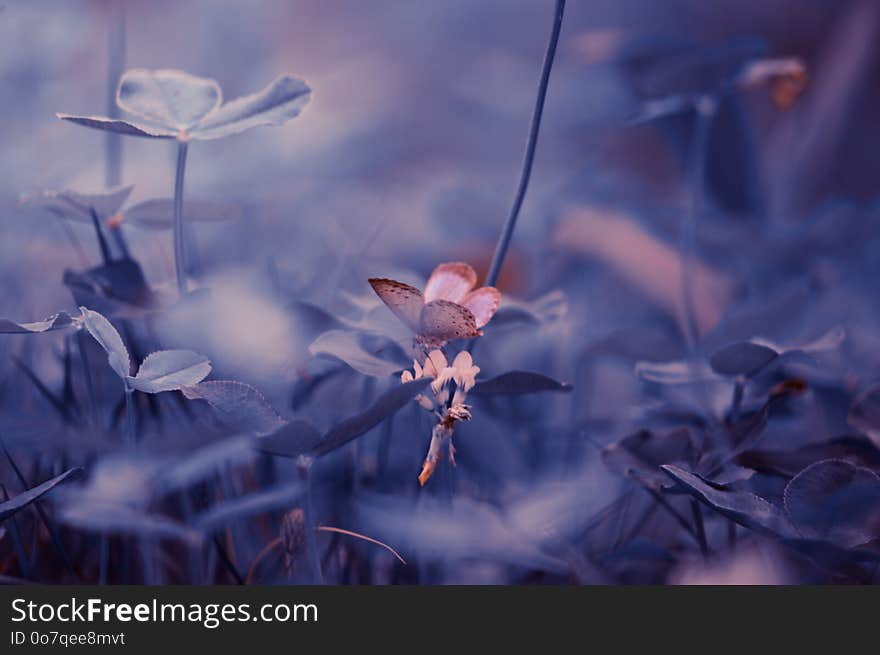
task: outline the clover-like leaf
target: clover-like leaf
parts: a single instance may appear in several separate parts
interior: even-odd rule
[[[194,139],[215,139],[239,133],[258,126],[281,125],[298,115],[309,100],[312,89],[303,81],[288,75],[284,75],[277,78],[259,92],[239,98],[225,104],[209,115],[190,131]]]
[[[787,512],[800,533],[805,537],[825,539],[843,547],[851,547],[866,543],[880,536],[880,477],[872,471],[841,460],[824,460],[811,465],[796,475],[785,488],[784,499]]]
[[[259,92],[236,99],[221,106],[222,94],[216,81],[176,70],[164,69],[153,71],[132,68],[123,75],[117,93],[117,103],[120,108],[136,116],[140,120],[127,120],[96,116],[84,116],[58,113],[60,119],[95,129],[146,138],[215,139],[239,133],[255,127],[267,125],[281,125],[299,114],[310,98],[311,90],[305,82],[289,75],[281,75]]]
[[[127,378],[129,385],[134,389],[147,393],[155,393],[178,390],[184,387],[190,387],[199,383],[209,374],[212,368],[210,361],[204,355],[188,350],[166,350],[152,353],[145,358],[136,376]]]
[[[172,228],[174,204],[172,198],[161,198],[147,200],[132,206],[123,213],[125,222],[147,229],[163,230]],[[193,200],[187,200],[183,210],[183,219],[188,222],[220,222],[240,219],[243,214],[241,206],[233,203]]]
[[[121,78],[117,92],[117,103],[120,109],[169,129],[188,130],[220,105],[222,98],[220,87],[215,80],[196,76],[179,70],[163,69],[152,71],[144,69],[132,69],[125,72]]]
[[[17,512],[35,501],[69,478],[82,472],[82,468],[74,467],[57,476],[23,492],[4,502],[0,502],[0,522],[12,516]]]
[[[65,312],[60,312],[42,321],[27,323],[20,323],[4,318],[0,318],[0,333],[7,334],[17,334],[40,333],[66,328],[76,324],[76,319]]]
[[[207,402],[219,417],[222,422],[234,429],[259,434],[269,433],[283,425],[284,421],[259,391],[250,385],[235,380],[213,380],[200,383],[194,386],[185,386],[181,390],[186,398],[193,400],[199,399]]]
[[[129,377],[130,369],[130,360],[128,351],[120,335],[113,325],[101,313],[80,306],[83,318],[83,324],[91,335],[107,353],[110,366],[123,381]]]

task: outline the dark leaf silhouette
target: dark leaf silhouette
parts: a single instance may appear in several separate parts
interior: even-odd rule
[[[561,391],[566,392],[572,389],[571,385],[557,381],[547,376],[537,373],[522,371],[511,371],[490,379],[477,381],[471,393],[484,395],[501,394],[520,394],[550,391]]]
[[[51,479],[23,492],[4,502],[0,502],[0,522],[12,516],[19,511],[45,495],[61,483],[70,478],[78,475],[83,472],[81,468],[72,468],[57,476]]]

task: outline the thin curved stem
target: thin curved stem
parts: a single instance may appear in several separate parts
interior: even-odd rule
[[[492,287],[496,284],[508,250],[530,179],[548,85],[560,34],[566,0],[556,0],[552,31],[545,55],[535,105],[532,116],[529,134],[522,166],[519,183],[511,210],[504,224],[496,248],[485,284]]]
[[[187,293],[185,252],[185,238],[183,220],[183,203],[184,181],[188,144],[186,140],[178,139],[178,153],[175,179],[173,225],[173,234],[175,261],[175,268],[178,290],[181,295]]]

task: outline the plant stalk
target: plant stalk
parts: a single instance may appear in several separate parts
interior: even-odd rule
[[[173,216],[173,237],[175,261],[175,268],[178,290],[182,296],[187,293],[185,249],[185,237],[183,221],[183,205],[184,179],[188,146],[188,141],[178,138],[178,151],[175,180]]]
[[[535,105],[533,112],[519,183],[511,210],[503,226],[486,281],[486,286],[495,286],[510,244],[528,186],[534,161],[535,153],[549,80],[560,35],[565,5],[565,0],[556,0],[552,30],[545,55]]]

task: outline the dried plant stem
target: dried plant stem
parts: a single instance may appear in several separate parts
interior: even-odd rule
[[[185,251],[185,237],[183,221],[183,203],[184,181],[188,144],[187,140],[179,139],[174,192],[173,221],[173,239],[175,259],[175,268],[178,290],[181,295],[187,293]]]
[[[402,564],[406,565],[407,563],[405,559],[393,548],[387,544],[371,537],[355,532],[339,528],[328,526],[318,526],[316,529],[320,531],[334,532],[340,534],[351,536],[380,546],[392,553]]]
[[[257,555],[252,562],[247,573],[244,583],[246,585],[252,584],[257,571],[257,568],[264,558],[275,549],[282,546],[283,543],[281,537],[277,537],[266,544],[262,550]]]
[[[519,183],[511,210],[503,226],[486,281],[486,286],[494,286],[497,282],[505,258],[507,253],[528,186],[532,169],[545,100],[562,24],[565,5],[565,0],[556,0],[552,31],[545,55],[525,153]]]

